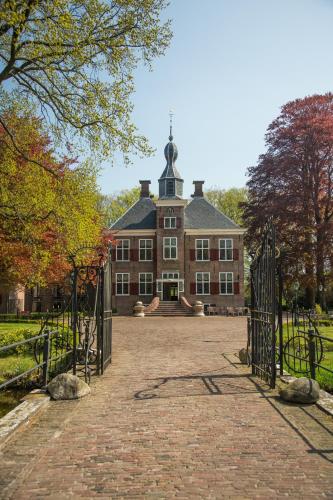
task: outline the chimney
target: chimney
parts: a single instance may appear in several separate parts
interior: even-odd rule
[[[149,180],[140,180],[141,187],[141,191],[140,196],[142,198],[150,197],[149,188],[150,183],[151,185],[151,181]]]
[[[193,183],[195,186],[195,191],[192,197],[203,197],[203,185],[205,181],[193,181]]]

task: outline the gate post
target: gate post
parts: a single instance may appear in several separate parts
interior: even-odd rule
[[[309,337],[308,341],[309,357],[309,361],[311,378],[315,380],[316,376],[316,348],[314,340],[315,331],[313,329],[309,329],[308,332]]]
[[[279,366],[280,376],[283,376],[283,370],[284,372],[283,363],[283,320],[282,313],[283,315],[282,308],[283,288],[282,267],[281,260],[281,256],[279,260],[278,271],[278,314],[279,336]]]
[[[43,350],[43,375],[42,373],[43,381],[43,387],[47,386],[48,382],[49,368],[50,346],[50,333],[47,329],[46,334],[46,335],[44,339]]]
[[[73,298],[72,303],[72,321],[73,343],[73,358],[72,362],[73,366],[73,375],[76,375],[76,371],[77,349],[77,319],[78,315],[77,306],[77,269],[78,268],[74,267],[73,274],[72,294]]]

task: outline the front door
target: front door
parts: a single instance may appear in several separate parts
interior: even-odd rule
[[[178,301],[178,283],[163,283],[163,301]]]

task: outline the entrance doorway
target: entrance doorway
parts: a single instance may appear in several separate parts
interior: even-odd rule
[[[163,283],[163,301],[178,301],[178,283],[176,282],[174,283]]]

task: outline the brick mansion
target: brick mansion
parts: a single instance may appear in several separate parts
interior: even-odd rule
[[[191,304],[198,300],[208,305],[240,307],[244,305],[244,290],[243,229],[213,206],[203,195],[203,180],[193,181],[194,191],[191,201],[183,198],[183,180],[176,166],[178,152],[170,129],[169,141],[164,150],[166,165],[159,180],[159,196],[157,201],[153,201],[149,190],[150,180],[140,180],[141,190],[140,198],[111,228],[119,244],[112,250],[113,288],[113,305],[120,314],[131,314],[137,300],[149,305],[155,295],[163,302],[179,301],[182,296]]]

